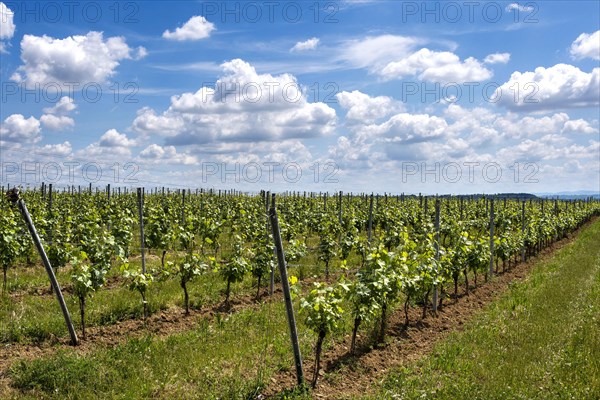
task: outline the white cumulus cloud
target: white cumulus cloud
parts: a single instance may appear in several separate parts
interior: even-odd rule
[[[598,128],[593,127],[588,121],[581,119],[575,120],[570,120],[565,123],[562,129],[562,132],[570,132],[590,134],[594,134],[599,132]]]
[[[119,133],[116,129],[110,129],[103,134],[100,138],[99,143],[98,141],[99,146],[104,147],[128,147],[135,146],[136,143],[135,140],[130,139],[124,134]]]
[[[192,165],[197,164],[197,159],[193,156],[182,153],[178,153],[174,146],[161,146],[157,144],[151,144],[140,152],[139,156],[141,160],[159,163],[161,163]]]
[[[54,106],[45,108],[43,109],[44,113],[49,114],[57,114],[62,115],[67,114],[71,112],[77,108],[77,106],[72,98],[68,96],[63,96]]]
[[[510,59],[510,53],[493,53],[485,57],[484,62],[486,64],[507,64]]]
[[[13,11],[9,8],[2,2],[0,2],[0,53],[7,53],[5,40],[9,40],[13,37],[16,27],[14,23],[14,15]]]
[[[570,50],[571,55],[574,59],[578,59],[589,58],[596,60],[600,60],[600,30],[590,34],[584,33],[580,34],[576,40],[572,44]]]
[[[64,157],[70,155],[72,151],[72,145],[67,140],[63,143],[55,144],[49,144],[39,147],[39,153],[49,156],[55,156]]]
[[[140,110],[132,125],[133,130],[144,135],[154,134],[165,137],[170,145],[204,144],[216,141],[242,142],[278,140],[296,138],[318,137],[333,132],[336,120],[335,110],[323,103],[310,103],[294,77],[288,73],[275,76],[268,74],[259,74],[253,66],[242,60],[236,59],[222,64],[223,74],[217,81],[214,87],[202,87],[194,93],[185,93],[171,98],[171,105],[164,113],[158,114],[153,109],[145,108]]]
[[[45,114],[40,117],[40,121],[45,129],[48,129],[54,131],[61,131],[67,129],[73,128],[75,125],[75,121],[71,118],[67,116],[49,114]]]
[[[314,37],[305,41],[299,42],[298,42],[289,50],[292,52],[299,52],[304,51],[311,50],[315,49],[318,45],[321,39]]]
[[[431,50],[426,48],[423,48],[401,60],[388,63],[381,71],[381,75],[387,79],[400,79],[412,76],[416,76],[421,80],[444,83],[454,82],[458,83],[488,80],[492,76],[492,72],[485,68],[479,61],[474,58],[470,57],[463,61],[454,53],[445,51],[441,52]]]
[[[133,49],[129,47],[123,37],[110,37],[105,39],[102,32],[96,32],[92,31],[85,35],[73,35],[60,40],[46,35],[38,36],[26,34],[21,41],[21,59],[23,63],[11,79],[19,82],[23,81],[30,85],[37,84],[75,82],[81,85],[92,82],[102,83],[115,74],[120,61],[124,59],[132,59]],[[141,50],[137,49],[138,56]]]
[[[9,39],[13,37],[15,31],[14,16],[14,12],[9,8],[2,2],[0,2],[0,40]]]
[[[75,155],[80,158],[105,161],[108,160],[116,160],[132,156],[131,147],[135,145],[135,141],[130,139],[124,134],[119,133],[116,129],[110,129],[103,134],[97,142],[92,143],[84,148],[76,152]]]
[[[12,114],[5,119],[0,127],[0,136],[3,141],[6,141],[20,143],[35,143],[41,140],[40,131],[40,121],[32,116],[26,118],[21,114]]]
[[[495,90],[494,98],[498,98],[498,103],[512,110],[529,110],[560,109],[582,107],[597,107],[600,103],[600,68],[594,68],[589,74],[574,66],[566,64],[558,64],[549,68],[539,67],[533,71],[521,72],[517,71],[513,73],[508,81]]]
[[[357,90],[350,92],[343,91],[337,94],[336,97],[341,107],[348,110],[346,116],[346,120],[358,121],[361,123],[366,123],[373,122],[378,119],[383,118],[397,112],[401,111],[405,108],[402,103],[388,96],[380,96],[372,97]]]
[[[180,27],[177,27],[174,32],[167,30],[164,31],[162,37],[169,40],[184,41],[205,39],[209,37],[211,33],[215,28],[214,24],[206,20],[205,16],[192,16],[185,24]]]

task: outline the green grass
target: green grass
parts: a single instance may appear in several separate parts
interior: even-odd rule
[[[0,343],[39,343],[54,337],[68,337],[61,311],[54,295],[48,293],[49,284],[45,269],[40,265],[33,267],[19,267],[9,270],[8,292],[19,292],[18,296],[9,296],[5,295],[0,297]],[[125,288],[119,270],[115,267],[109,272],[108,277],[117,278],[120,283],[115,287],[100,289],[87,300],[86,315],[86,326],[110,325],[123,320],[142,317],[143,311],[140,295]],[[189,283],[190,306],[196,308],[218,304],[224,300],[225,282],[219,274],[211,271]],[[183,307],[183,293],[176,278],[164,282],[155,281],[149,289],[148,298],[150,313],[176,306]],[[289,268],[289,274],[305,278],[324,275],[324,268],[313,251]],[[80,332],[80,325],[78,300],[64,289],[71,287],[69,267],[58,270],[57,277],[61,286],[76,329]],[[249,272],[243,281],[232,285],[232,301],[241,295],[256,294],[256,281]],[[148,256],[147,265],[148,270],[160,269],[160,259]],[[331,264],[332,273],[340,273],[338,260],[333,260]],[[137,259],[131,263],[133,268],[141,268],[141,261]],[[354,254],[350,261],[358,265],[361,259]],[[174,260],[177,256],[168,252],[166,260]],[[268,283],[269,277],[265,276],[262,281],[263,289]],[[47,293],[42,295],[36,293]]]
[[[576,240],[563,248],[550,258],[537,264],[528,279],[520,283],[513,284],[503,297],[490,305],[470,323],[462,333],[456,333],[436,347],[434,351],[419,362],[396,369],[388,374],[377,393],[367,398],[380,399],[517,399],[600,399],[600,245],[600,221],[596,221],[592,226],[584,230]]]
[[[111,348],[100,348],[87,355],[78,355],[67,349],[56,354],[31,361],[19,361],[12,366],[10,374],[11,384],[19,390],[14,394],[14,398],[39,399],[141,399],[150,398],[181,399],[252,398],[264,385],[275,371],[291,368],[293,364],[283,304],[264,304],[260,310],[245,310],[235,314],[217,317],[213,323],[203,320],[192,330],[162,338],[150,335],[140,338],[129,339],[124,344]],[[305,332],[300,334],[303,352],[308,352],[313,338]]]

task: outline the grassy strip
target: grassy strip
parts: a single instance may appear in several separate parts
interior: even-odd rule
[[[33,295],[23,292],[20,297],[0,296],[0,343],[40,343],[53,337],[68,337],[62,315],[54,295]],[[107,325],[133,318],[141,318],[143,311],[141,299],[138,293],[129,290],[121,283],[115,287],[100,289],[89,298],[86,313],[86,323],[87,327]],[[211,271],[200,277],[189,284],[190,298],[190,307],[197,308],[219,304],[224,300],[225,282],[219,274]],[[172,279],[165,282],[155,281],[150,287],[148,297],[150,313],[176,306],[183,307],[183,293],[177,279]],[[9,292],[21,289],[35,290],[49,289],[48,279],[43,268],[39,267],[10,271]],[[316,254],[312,253],[303,257],[301,261],[290,268],[289,273],[303,279],[314,275],[323,276],[322,265],[318,262]],[[249,272],[243,281],[232,285],[232,299],[241,296],[256,293],[256,280]],[[77,330],[80,330],[78,299],[71,294],[65,293],[66,302]],[[70,268],[59,271],[58,278],[63,288],[70,286]],[[155,258],[147,261],[148,270],[160,269],[160,260]],[[360,264],[359,255],[353,255],[350,261],[355,264]],[[267,285],[269,277],[265,276],[261,284],[264,289]],[[110,271],[109,276],[115,276],[119,273],[116,268]],[[141,262],[137,260],[131,264],[136,268]],[[333,271],[339,273],[338,268],[332,267]]]
[[[419,398],[452,399],[589,399],[600,397],[600,248],[598,244],[600,236],[600,221],[596,221],[592,226],[582,232],[576,240],[536,266],[527,280],[513,285],[503,297],[489,306],[467,326],[464,332],[454,334],[435,348],[434,352],[419,362],[390,372],[372,399],[392,398],[413,399]]]
[[[180,399],[253,398],[265,384],[275,371],[289,369],[293,364],[283,304],[264,304],[260,310],[244,310],[226,317],[218,316],[213,324],[203,319],[194,330],[171,335],[164,340],[150,335],[140,339],[133,339],[113,348],[101,348],[89,354],[79,355],[70,350],[64,350],[55,355],[28,361],[21,361],[12,366],[10,374],[11,385],[18,390],[11,394],[12,398],[41,399],[78,399],[91,398],[114,399],[144,399],[149,398]],[[308,353],[312,338],[301,332],[302,350]]]

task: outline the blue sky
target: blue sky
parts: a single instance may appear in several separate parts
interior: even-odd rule
[[[0,147],[2,183],[103,185],[190,188],[296,190],[410,193],[547,192],[586,190],[600,191],[600,1],[475,2],[349,1],[327,2],[176,1],[68,2],[6,1],[0,4]]]

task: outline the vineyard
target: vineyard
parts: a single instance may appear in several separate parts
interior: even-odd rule
[[[599,201],[522,200],[487,196],[442,197],[308,193],[250,194],[233,192],[152,190],[58,191],[43,187],[21,193],[62,291],[81,345],[69,347],[69,334],[40,257],[18,207],[3,199],[0,206],[0,261],[4,272],[0,315],[1,369],[0,388],[34,398],[139,397],[251,398],[291,388],[278,378],[292,374],[309,387],[317,387],[324,374],[320,359],[335,343],[350,338],[345,357],[359,357],[390,340],[390,316],[400,314],[405,327],[430,318],[463,295],[477,296],[478,288],[567,236],[600,213]],[[117,391],[118,382],[137,381],[138,392]],[[297,323],[292,323],[282,300],[289,292]],[[33,348],[36,352],[21,360],[21,351]],[[282,281],[278,268],[284,264],[288,277]],[[66,389],[65,380],[81,382]],[[303,365],[305,377],[298,376],[299,363]],[[91,377],[98,370],[103,384]],[[59,369],[78,372],[58,374]],[[283,251],[278,252],[278,237]]]

